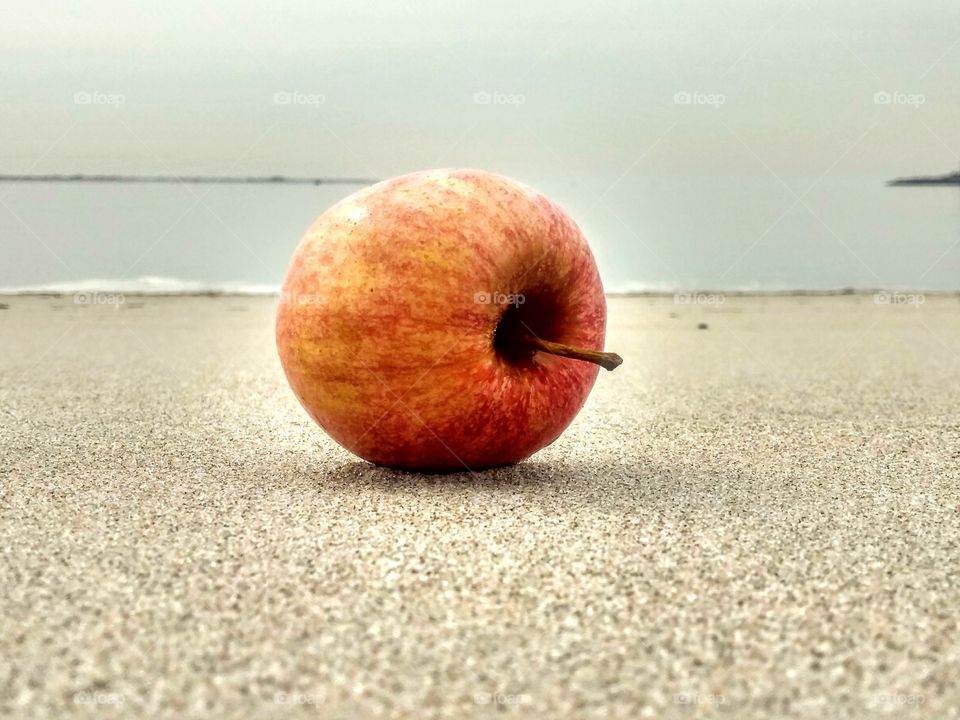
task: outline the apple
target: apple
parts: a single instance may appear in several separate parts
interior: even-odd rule
[[[605,299],[599,274],[587,242],[576,224],[555,202],[517,181],[477,169],[420,171],[375,184],[344,199],[315,220],[296,249],[286,275],[277,312],[276,337],[281,362],[292,389],[310,416],[337,442],[360,457],[378,465],[421,471],[473,470],[517,463],[555,440],[583,406],[601,365],[611,370],[623,361],[615,354],[602,352],[606,317]]]

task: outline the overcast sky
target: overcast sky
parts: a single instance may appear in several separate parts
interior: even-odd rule
[[[560,201],[586,230],[608,287],[885,287],[960,288],[960,188],[887,189],[882,182],[898,175],[947,173],[960,165],[960,4],[953,2],[756,1],[438,2],[54,2],[5,2],[0,33],[0,172],[272,174],[385,177],[436,166],[478,166],[525,180]],[[72,186],[0,184],[0,287],[101,277],[171,276],[210,282],[278,283],[294,246],[310,220],[352,188]]]

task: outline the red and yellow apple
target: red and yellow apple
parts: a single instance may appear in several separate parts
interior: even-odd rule
[[[437,170],[409,174],[362,189],[326,211],[311,226],[297,248],[286,275],[277,312],[276,335],[280,359],[292,389],[311,417],[339,444],[374,464],[413,470],[470,470],[516,463],[557,439],[583,405],[601,367],[614,368],[621,358],[602,351],[605,329],[605,298],[593,256],[579,228],[559,206],[535,190],[505,177],[476,170]]]

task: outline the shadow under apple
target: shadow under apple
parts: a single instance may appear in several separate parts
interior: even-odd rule
[[[636,458],[619,465],[594,463],[584,460],[572,463],[530,459],[516,465],[473,472],[423,473],[381,467],[361,460],[352,460],[318,469],[311,474],[310,481],[322,487],[396,499],[421,499],[424,495],[457,497],[487,495],[492,499],[512,498],[519,505],[534,503],[561,514],[586,507],[592,511],[624,515],[640,510],[647,511],[666,505],[720,503],[726,495],[721,488],[736,479],[721,480],[702,468],[666,467],[646,458]]]

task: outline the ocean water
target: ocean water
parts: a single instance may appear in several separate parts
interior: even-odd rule
[[[960,290],[960,187],[890,188],[881,176],[829,176],[805,191],[817,178],[790,178],[785,185],[762,176],[728,178],[642,177],[599,198],[595,189],[560,179],[537,184],[572,213],[590,240],[608,292],[692,289],[751,290],[907,288],[929,290]],[[0,289],[66,291],[106,289],[130,292],[276,292],[295,244],[316,216],[356,188],[345,186],[180,186],[0,183]]]

